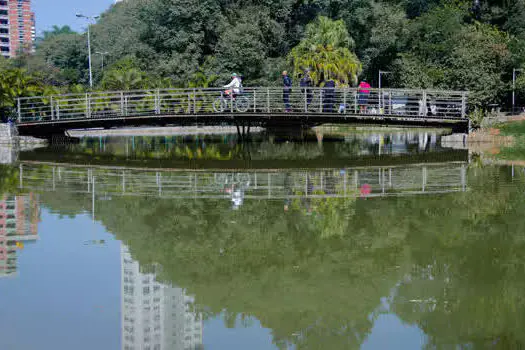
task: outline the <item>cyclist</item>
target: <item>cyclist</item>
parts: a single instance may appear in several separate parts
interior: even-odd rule
[[[223,87],[229,89],[225,91],[226,95],[228,95],[233,94],[233,98],[234,97],[239,94],[242,87],[242,82],[241,77],[236,74],[237,73],[232,73],[231,78],[232,76],[232,81],[228,84]]]

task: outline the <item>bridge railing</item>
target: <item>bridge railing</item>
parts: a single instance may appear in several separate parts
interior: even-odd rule
[[[458,119],[466,117],[467,96],[466,92],[452,91],[396,89],[369,89],[365,91],[355,88],[306,88],[294,87],[287,92],[281,87],[247,87],[236,97],[226,94],[224,89],[212,88],[139,90],[135,91],[114,91],[19,98],[17,109],[18,123],[24,123],[80,119],[101,119],[146,116],[186,115],[265,114],[291,113],[341,116],[365,114],[383,116],[400,116],[424,118],[447,118]]]

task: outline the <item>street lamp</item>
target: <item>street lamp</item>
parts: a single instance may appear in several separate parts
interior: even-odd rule
[[[379,75],[378,84],[378,89],[381,90],[382,84],[382,75],[387,74],[391,74],[391,72],[389,71],[385,71],[379,70],[379,72],[378,77]],[[379,97],[379,108],[381,112],[382,104],[382,96],[383,98],[381,91],[379,91],[380,96]]]
[[[515,97],[516,79],[516,73],[518,72],[522,72],[523,70],[524,69],[520,69],[514,68],[513,71],[512,96],[512,111],[514,114],[515,106]]]
[[[385,71],[379,70],[379,79],[378,88],[381,89],[382,83],[382,75],[386,74],[390,74],[393,73],[389,71]]]
[[[95,22],[99,17],[100,16],[88,16],[78,13],[77,12],[76,17],[86,19],[88,22],[87,30],[88,44],[88,51],[89,71],[89,83],[91,88],[93,88],[93,81],[92,66],[91,51],[90,32],[90,28],[91,22]]]
[[[95,53],[101,55],[102,62],[101,66],[102,68],[102,72],[104,69],[104,58],[107,54],[108,55],[110,54],[107,52],[96,51]]]

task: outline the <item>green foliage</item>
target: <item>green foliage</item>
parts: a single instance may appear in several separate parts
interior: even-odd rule
[[[341,85],[355,84],[362,67],[360,62],[356,55],[349,50],[353,45],[353,41],[349,34],[343,20],[333,21],[326,17],[321,16],[317,20],[306,27],[305,37],[290,53],[289,58],[294,68],[296,77],[307,68],[311,68],[311,77],[315,85],[317,85],[324,80],[334,79]]]
[[[277,0],[267,1],[183,0],[136,0],[122,2],[111,7],[92,28],[93,51],[108,51],[107,62],[108,67],[126,57],[133,57],[135,64],[129,74],[112,72],[108,75],[101,71],[100,56],[93,56],[94,76],[99,89],[112,84],[124,88],[135,86],[162,87],[183,87],[198,84],[219,86],[227,81],[232,71],[244,74],[246,86],[279,84],[280,71],[293,67],[296,74],[306,66],[312,67],[315,82],[333,78],[343,85],[353,84],[361,71],[374,85],[378,70],[388,70],[394,72],[386,78],[386,84],[391,87],[454,89],[469,89],[472,105],[509,104],[512,68],[525,66],[525,0],[505,1],[481,1],[480,9],[473,9],[471,1],[455,0],[391,0],[384,2],[372,0]],[[33,74],[38,73],[45,84],[61,87],[88,83],[86,35],[77,34],[67,27],[54,27],[39,40],[36,56],[23,56],[15,61],[17,66]],[[525,99],[525,86],[520,82],[517,91],[518,100]]]
[[[9,69],[0,70],[0,116],[2,121],[6,121],[7,118],[12,115],[17,104],[17,98],[30,96],[41,95],[44,91],[45,88],[40,79],[34,75],[27,73],[25,70],[16,68],[7,68]]]
[[[438,88],[470,91],[469,102],[475,106],[482,106],[503,99],[508,89],[504,80],[508,74],[510,67],[509,39],[506,34],[489,25],[480,23],[466,24],[463,19],[468,15],[464,10],[456,7],[439,7],[412,21],[409,28],[409,40],[406,45],[406,52],[401,54],[395,65],[399,81],[402,86],[414,88]]]
[[[101,84],[103,89],[115,91],[116,90],[129,90],[146,88],[148,84],[147,80],[147,76],[145,72],[141,71],[136,62],[132,57],[125,57],[111,66],[104,74]]]

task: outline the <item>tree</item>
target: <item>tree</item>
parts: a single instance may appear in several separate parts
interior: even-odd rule
[[[14,110],[17,103],[17,98],[42,94],[44,87],[37,77],[29,74],[24,69],[7,69],[9,70],[0,71],[0,114],[2,117],[2,121],[6,121],[6,119],[14,113]]]
[[[56,25],[54,25],[51,30],[45,31],[43,31],[43,37],[39,38],[42,40],[45,40],[49,39],[54,36],[58,35],[77,34],[76,32],[72,30],[70,26],[66,25],[61,27]]]
[[[314,22],[308,25],[306,29],[305,37],[296,47],[292,49],[289,58],[294,68],[295,75],[297,76],[307,68],[311,68],[311,76],[313,81],[316,85],[325,80],[334,79],[341,85],[348,85],[357,82],[357,77],[363,68],[357,56],[349,50],[353,45],[353,41],[348,32],[343,21],[333,21],[326,17],[321,16]]]
[[[140,70],[136,61],[132,56],[128,56],[113,64],[104,74],[101,84],[102,88],[108,90],[126,90],[139,89],[148,87],[148,82],[146,74]]]
[[[405,46],[393,66],[400,84],[408,88],[432,88],[462,90],[470,90],[469,99],[470,104],[476,106],[482,106],[502,100],[508,89],[505,79],[510,68],[511,54],[509,49],[510,41],[507,35],[491,25],[479,23],[464,23],[468,13],[462,8],[450,6],[436,8],[411,22],[408,29]]]

